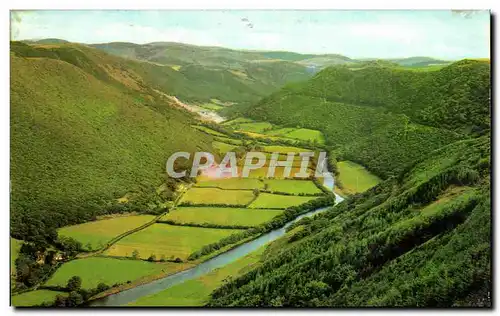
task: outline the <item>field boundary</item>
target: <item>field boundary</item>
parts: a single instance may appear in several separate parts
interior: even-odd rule
[[[98,250],[82,254],[77,255],[77,259],[86,258],[102,254],[103,252],[107,250],[116,243],[122,239],[130,235],[146,228],[158,222],[159,219],[168,213],[168,210],[156,216],[153,220],[133,229],[123,233],[115,237],[105,244],[107,245]],[[186,192],[191,188],[192,184],[189,184],[185,189],[181,191],[181,192],[174,202],[174,206],[171,208],[174,209],[177,205],[177,204],[180,199],[184,194]]]

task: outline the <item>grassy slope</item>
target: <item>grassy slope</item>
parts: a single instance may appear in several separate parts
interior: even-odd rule
[[[304,228],[290,238],[289,248],[268,257],[259,268],[222,286],[212,294],[211,306],[411,306],[451,306],[455,304],[469,306],[489,305],[491,249],[490,238],[491,216],[489,172],[490,139],[486,137],[457,142],[433,152],[427,157],[401,173],[398,178],[389,180],[366,192],[349,199],[312,220],[304,220],[298,224]]]
[[[36,235],[42,224],[60,226],[81,221],[96,211],[96,206],[123,196],[127,192],[153,192],[165,180],[164,163],[171,153],[180,150],[193,152],[201,148],[209,150],[209,136],[190,128],[191,119],[181,111],[174,109],[157,95],[152,95],[140,86],[141,80],[136,78],[133,72],[122,71],[123,61],[98,51],[72,44],[53,48],[35,47],[12,43],[11,70],[15,74],[11,79],[11,180],[12,232],[14,236],[25,237]],[[40,210],[45,213],[37,220],[32,217],[29,221],[23,216],[35,217]],[[16,56],[34,56],[26,58]]]

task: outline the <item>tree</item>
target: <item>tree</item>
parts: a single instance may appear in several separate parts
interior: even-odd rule
[[[147,260],[151,262],[156,261],[156,257],[155,254],[151,254]]]
[[[67,283],[67,289],[70,291],[78,291],[81,287],[82,280],[81,279],[79,276],[74,276],[70,278]]]
[[[132,252],[132,258],[136,259],[140,259],[139,258],[140,255],[138,250],[137,249],[133,249],[135,250]]]
[[[71,307],[75,307],[81,305],[83,302],[83,297],[77,292],[75,291],[71,291],[66,301],[66,306]]]
[[[100,282],[102,283],[100,283],[97,285],[97,289],[99,293],[102,292],[103,292],[109,289],[110,287],[104,283]]]

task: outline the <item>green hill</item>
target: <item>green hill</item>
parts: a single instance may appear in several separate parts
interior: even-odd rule
[[[491,306],[491,266],[490,178],[490,140],[487,136],[476,139],[457,142],[433,152],[425,159],[402,172],[399,177],[388,180],[364,193],[354,197],[311,220],[306,218],[293,227],[298,227],[288,241],[282,241],[281,247],[268,249],[258,267],[240,277],[230,280],[212,294],[209,306],[239,306],[332,307],[399,306],[418,307]]]
[[[190,126],[194,122],[190,115],[174,107],[163,97],[145,85],[146,80],[128,66],[128,61],[85,46],[70,44],[32,46],[17,42],[11,42],[11,103],[10,108],[11,130],[11,236],[19,239],[32,240],[42,237],[50,240],[54,236],[56,227],[82,222],[106,212],[118,212],[126,210],[150,210],[172,198],[176,182],[165,177],[164,164],[172,152],[180,151],[211,150],[211,138]],[[123,197],[128,203],[120,204],[115,201]]]
[[[286,83],[304,80],[311,77],[311,73],[306,67],[287,60],[269,58],[265,53],[230,49],[218,47],[207,47],[176,43],[160,42],[141,45],[116,42],[118,43],[95,44],[91,46],[112,54],[131,59],[149,62],[149,65],[140,64],[143,78],[148,78],[148,84],[162,88],[164,92],[174,95],[184,101],[203,102],[215,98],[222,101],[231,102],[254,102],[280,88]]]
[[[436,71],[419,72],[391,67],[386,67],[384,63],[356,70],[350,69],[346,66],[328,67],[307,81],[288,85],[280,91],[269,96],[252,106],[228,108],[235,115],[242,115],[260,121],[265,121],[289,127],[300,127],[320,130],[325,135],[327,144],[335,148],[338,155],[346,159],[360,163],[382,178],[397,174],[408,164],[423,157],[429,152],[457,140],[487,132],[490,126],[489,91],[489,63],[464,60]]]

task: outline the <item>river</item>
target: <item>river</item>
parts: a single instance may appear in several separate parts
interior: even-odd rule
[[[304,217],[308,217],[325,211],[330,207],[324,207],[301,215],[286,224],[281,228],[266,233],[253,240],[238,246],[228,251],[214,257],[194,267],[148,283],[90,302],[90,306],[100,307],[124,305],[136,301],[141,297],[153,294],[188,280],[194,279],[206,274],[213,270],[224,266],[256,250],[266,244],[277,239],[285,234],[288,226]],[[329,173],[324,176],[323,185],[333,191],[335,178]],[[343,201],[342,197],[334,193],[336,197],[336,203]]]

